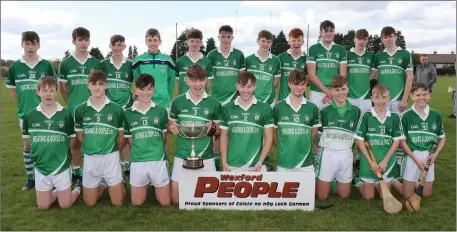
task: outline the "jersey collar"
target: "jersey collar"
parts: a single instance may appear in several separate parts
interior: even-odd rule
[[[364,55],[366,51],[366,47],[364,48],[362,54],[357,53],[357,50],[356,52],[355,47],[354,47],[350,49],[350,51],[358,55],[359,56],[363,56]]]
[[[286,97],[285,102],[296,112],[298,112],[300,108],[300,107],[297,109],[294,108],[291,102],[290,95],[290,93],[287,98]],[[307,103],[307,101],[305,97],[303,97],[302,100],[301,104],[303,105]]]
[[[391,111],[388,109],[386,109],[386,118],[385,116],[384,120],[382,120],[378,117],[377,112],[376,112],[374,107],[372,107],[371,110],[372,115],[382,124],[384,124],[384,123],[388,116],[389,118],[391,115]]]
[[[351,108],[350,103],[347,99],[346,101],[346,105],[345,106],[348,111],[350,111],[352,107]],[[330,103],[331,106],[336,109],[337,107],[336,103],[335,103],[333,99]]]
[[[105,106],[110,103],[110,101],[108,97],[106,95],[105,97],[105,101],[103,106],[99,109],[98,109],[94,106],[91,104],[90,97],[89,98],[87,102],[87,106],[90,106],[91,107],[98,112],[100,112],[104,107]]]
[[[217,52],[221,53],[222,55],[222,51],[220,47],[217,47]],[[230,53],[233,52],[233,46],[231,46],[230,49]]]
[[[83,65],[84,64],[85,64],[88,59],[93,57],[88,53],[87,56],[87,58],[83,61],[78,60],[75,54],[75,52],[74,52],[70,55],[73,56],[74,59],[78,62]]]
[[[234,100],[234,104],[240,107],[244,110],[247,111],[253,104],[257,104],[258,100],[257,100],[254,95],[253,98],[253,99],[250,105],[246,108],[245,108],[239,104],[239,100],[240,96],[239,96]]]
[[[193,63],[197,63],[198,61],[199,60],[203,58],[204,56],[200,51],[200,55],[197,60],[192,60],[192,59],[189,54],[189,51],[188,53],[187,51],[186,56],[188,56],[188,57]]]
[[[403,49],[400,47],[396,47],[396,48],[395,52],[391,54],[386,51],[388,50],[386,48],[382,51],[385,52],[390,56],[392,56],[398,51]]]
[[[267,60],[272,58],[272,54],[270,51],[269,54],[266,60],[262,60],[258,54],[257,50],[254,54],[262,63],[266,61],[267,61]]]
[[[159,50],[158,48],[157,53],[153,53],[148,50],[144,53],[146,54],[153,55],[157,55],[161,54],[160,48]]]
[[[112,55],[110,58],[110,62],[115,68],[119,70],[122,66],[125,62],[126,64],[127,58],[128,57],[122,56],[122,58],[121,63],[119,67],[115,65],[114,60]]]
[[[26,62],[23,56],[20,58],[20,62],[24,63],[25,64],[30,68],[33,69],[38,63],[42,61],[42,59],[38,54],[37,57],[38,58],[36,62],[33,66],[31,66],[27,63]]]
[[[144,116],[152,107],[153,109],[156,105],[152,100],[148,108],[144,112],[137,108],[137,106],[138,102],[135,102],[132,106],[132,110],[135,111],[136,111],[143,114]]]
[[[426,106],[424,110],[425,115],[426,113],[425,117],[422,117],[416,109],[415,105],[414,103],[412,107],[411,107],[414,112],[424,121],[427,119],[428,115],[429,115],[430,109],[429,105]]]
[[[55,112],[48,116],[49,115],[45,114],[41,106],[42,103],[39,104],[36,108],[37,111],[42,113],[44,115],[49,119],[53,117],[58,111],[62,111],[63,110],[63,106],[62,106],[57,102],[54,103],[58,106],[57,107],[56,112]]]
[[[318,42],[322,45],[322,47],[328,51],[330,51],[334,44],[335,46],[335,44],[332,40],[331,46],[327,49],[324,45],[322,41]]]
[[[194,103],[194,105],[198,105],[202,100],[208,97],[208,93],[207,95],[206,90],[203,94],[202,98],[196,102],[193,101],[190,95],[190,91],[189,93],[190,90],[188,90],[185,95],[186,96],[186,100],[187,99]]]
[[[290,49],[289,48],[286,52],[295,60],[299,59],[299,58],[304,56],[303,53],[299,55],[301,56],[297,57],[294,57],[292,54]]]

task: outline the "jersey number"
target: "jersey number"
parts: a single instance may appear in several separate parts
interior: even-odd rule
[[[97,122],[100,122],[100,116],[97,116]]]
[[[197,115],[197,111],[199,110],[194,110],[194,115]]]
[[[244,116],[244,121],[247,121],[247,116]]]
[[[143,120],[143,124],[145,127],[148,123],[147,122],[147,120]]]
[[[298,116],[294,116],[294,119],[293,119],[295,123],[299,122],[299,117]]]

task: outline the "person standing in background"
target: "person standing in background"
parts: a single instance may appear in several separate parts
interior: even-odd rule
[[[415,75],[413,81],[413,85],[417,84],[418,83],[422,83],[426,84],[430,91],[431,93],[432,91],[433,86],[436,82],[436,78],[437,74],[435,67],[431,64],[430,64],[428,60],[428,56],[425,54],[421,54],[420,58],[420,62],[421,64],[417,67]]]

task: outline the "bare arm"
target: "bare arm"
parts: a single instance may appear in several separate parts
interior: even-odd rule
[[[229,167],[227,163],[227,159],[228,143],[228,131],[227,129],[223,129],[222,131],[221,129],[220,140],[220,147],[221,161],[223,169],[223,171],[229,171]]]
[[[273,127],[266,127],[268,128],[264,128],[264,142],[261,154],[259,159],[259,163],[263,163],[271,149],[273,140]]]
[[[118,147],[119,151],[123,151],[123,150],[125,143],[124,135],[124,131],[118,131],[118,139],[117,137]]]
[[[379,71],[375,70],[372,69],[370,73],[370,80],[376,79],[377,81],[378,72]]]
[[[273,135],[273,145],[276,147],[278,147],[278,141],[277,132],[277,128],[274,128]]]
[[[175,84],[178,91],[178,95],[182,94],[180,90],[179,79],[176,79]]]
[[[212,79],[208,79],[207,82],[207,86],[206,84],[207,90],[206,92],[209,94],[211,89]]]
[[[340,75],[345,77],[346,79],[347,77],[347,63],[340,63],[339,70]]]
[[[10,88],[10,95],[16,104],[17,106],[18,102],[18,98],[16,88]]]
[[[60,85],[61,93],[65,103],[68,104],[67,99],[68,101],[68,95],[67,82],[60,82]]]
[[[80,144],[83,144],[83,131],[76,131],[76,137]]]
[[[413,76],[413,71],[409,70],[407,71],[406,72],[407,78],[405,84],[404,95],[403,93],[402,101],[408,101],[409,94],[411,90],[412,86]]]
[[[318,127],[313,127],[312,130],[312,152],[315,154],[317,154],[318,148],[318,142],[320,141],[317,141]]]

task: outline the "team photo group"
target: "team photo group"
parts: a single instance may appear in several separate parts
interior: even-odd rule
[[[320,42],[310,46],[307,55],[303,49],[305,35],[301,29],[295,28],[288,33],[289,50],[277,56],[270,53],[274,34],[266,30],[259,31],[257,38],[258,50],[248,57],[231,45],[235,35],[231,25],[220,26],[218,37],[220,45],[205,56],[200,51],[204,34],[198,29],[191,29],[187,34],[188,52],[175,61],[160,50],[161,36],[158,30],[151,28],[146,31],[144,38],[147,51],[131,60],[123,55],[127,40],[121,35],[113,35],[108,42],[113,56],[100,61],[88,53],[91,34],[88,29],[81,27],[74,29],[71,36],[75,51],[68,57],[63,59],[57,73],[50,62],[39,57],[40,37],[35,31],[22,32],[23,56],[12,64],[8,71],[7,86],[15,102],[23,139],[23,156],[27,180],[22,190],[36,190],[37,205],[41,209],[48,209],[57,201],[61,208],[71,207],[81,196],[87,206],[95,206],[106,190],[113,205],[121,206],[127,198],[134,205],[143,205],[147,198],[150,185],[154,187],[156,200],[163,206],[179,203],[179,182],[187,172],[298,172],[315,173],[316,182],[315,191],[316,199],[325,200],[332,192],[343,199],[349,198],[354,186],[367,201],[382,195],[382,189],[397,191],[409,209],[419,210],[413,198],[418,194],[422,197],[432,197],[435,161],[446,143],[441,114],[430,106],[431,93],[430,84],[418,82],[413,84],[413,62],[410,52],[397,47],[397,31],[389,25],[381,29],[380,36],[385,49],[376,54],[366,49],[370,34],[364,29],[355,30],[354,47],[347,51],[341,45],[334,43],[335,27],[333,22],[326,20],[320,23]],[[205,129],[197,139],[189,138],[184,132],[190,125]],[[202,163],[189,167],[191,152]],[[169,134],[177,136],[176,145],[170,145]],[[270,157],[273,146],[277,148],[276,162]],[[62,106],[56,99],[60,93],[66,106]],[[168,155],[172,150],[175,154],[170,165]],[[419,176],[427,172],[425,181],[419,181]],[[309,86],[309,97],[304,94]],[[130,197],[125,193],[130,186]]]

